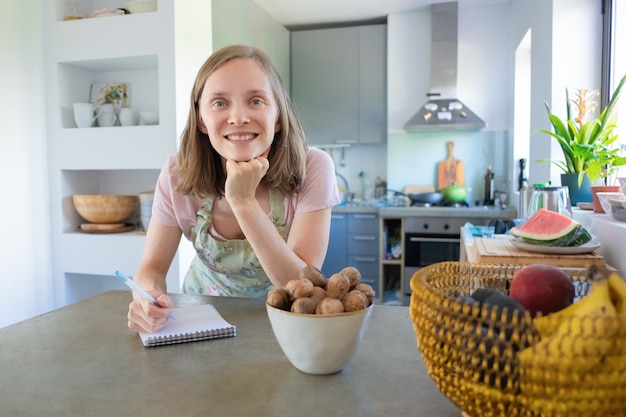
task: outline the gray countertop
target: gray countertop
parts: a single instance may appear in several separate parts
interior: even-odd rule
[[[334,375],[316,376],[301,373],[290,364],[274,338],[265,309],[264,300],[174,295],[178,306],[199,303],[213,303],[226,320],[237,326],[237,337],[151,348],[144,348],[138,335],[126,328],[126,313],[131,297],[128,291],[111,291],[0,330],[0,411],[7,416],[191,416],[344,416],[348,417],[381,416],[460,417],[461,411],[442,395],[427,374],[416,345],[416,338],[407,308],[375,305],[368,328],[355,356],[343,370]]]
[[[333,207],[332,213],[376,213],[383,217],[388,217],[392,218],[397,217],[446,217],[488,219],[498,219],[507,220],[517,218],[517,210],[514,208],[501,209],[493,207],[485,207],[481,206],[475,207],[462,207],[458,208],[450,207],[384,207],[361,205],[344,205]]]

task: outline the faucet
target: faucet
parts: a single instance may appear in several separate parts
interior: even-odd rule
[[[340,179],[342,180],[344,187],[344,194],[343,192],[344,198],[342,199],[346,202],[348,202],[352,200],[352,195],[350,191],[349,185],[347,180],[344,176],[337,172],[335,172],[336,176]]]

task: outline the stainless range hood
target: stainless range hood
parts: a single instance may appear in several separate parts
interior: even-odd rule
[[[408,131],[441,130],[479,130],[485,127],[486,123],[463,104],[457,97],[456,87],[457,83],[458,19],[458,2],[451,2],[431,4],[431,91],[427,94],[428,100],[410,120],[404,125],[404,129]]]

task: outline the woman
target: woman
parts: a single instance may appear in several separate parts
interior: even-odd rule
[[[234,45],[215,52],[199,70],[191,96],[190,111],[178,153],[168,159],[158,179],[152,216],[143,257],[134,280],[158,300],[159,308],[135,294],[129,308],[128,327],[136,331],[155,332],[164,327],[174,303],[166,293],[166,274],[174,257],[182,234],[193,243],[197,253],[183,282],[183,291],[187,293],[233,296],[264,297],[270,288],[283,286],[306,265],[321,267],[328,247],[331,207],[339,202],[333,160],[322,150],[307,147],[304,134],[279,75],[266,55],[253,47]]]

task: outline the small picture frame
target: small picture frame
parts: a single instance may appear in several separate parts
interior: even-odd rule
[[[97,106],[104,104],[113,104],[115,109],[119,111],[120,108],[130,106],[130,91],[128,83],[120,82],[107,82],[105,83],[95,82],[91,84],[90,101],[91,103]]]

